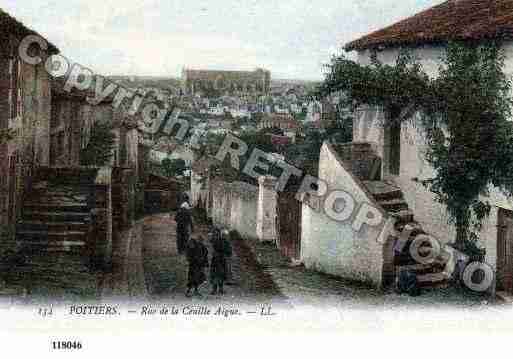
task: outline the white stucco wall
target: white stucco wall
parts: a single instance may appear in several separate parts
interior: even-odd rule
[[[208,202],[209,188],[209,177],[204,178],[192,171],[190,178],[191,182],[191,194],[190,198],[192,207],[196,207],[200,206],[200,203],[205,206],[208,211],[209,200]]]
[[[455,237],[455,227],[450,222],[446,207],[436,202],[435,196],[418,182],[435,176],[433,168],[426,162],[424,155],[427,147],[424,132],[419,123],[418,115],[411,121],[403,123],[401,131],[401,163],[399,176],[394,176],[387,173],[387,149],[384,138],[383,114],[380,109],[362,109],[355,119],[353,130],[353,141],[374,141],[378,146],[378,151],[383,159],[383,178],[392,181],[401,188],[409,206],[413,211],[416,219],[427,232],[438,238],[441,242],[446,243],[452,242]],[[496,188],[491,188],[489,197],[487,198],[493,207],[489,217],[485,221],[480,236],[481,243],[486,249],[486,260],[492,267],[496,267],[498,208],[513,210],[513,200],[505,196]],[[426,46],[411,50],[430,77],[436,77],[441,63],[441,59],[445,52],[444,48],[439,46]],[[513,76],[513,42],[509,41],[503,46],[506,55],[505,72]],[[394,64],[398,54],[399,49],[388,49],[378,53],[378,59],[384,64]],[[370,60],[370,54],[367,50],[358,54],[358,61],[362,64],[368,64]]]
[[[275,190],[275,186],[277,182],[276,178],[268,176],[263,176],[259,178],[257,213],[257,227],[256,227],[258,239],[263,242],[276,242],[277,238],[276,224],[277,214],[277,193]]]
[[[231,227],[239,232],[243,238],[256,238],[257,226],[256,220],[257,216],[257,188],[246,184],[243,184],[241,188],[245,193],[239,192],[239,195],[232,198]]]
[[[364,225],[359,232],[355,232],[352,227],[352,220],[363,202],[373,204],[373,200],[362,188],[358,180],[353,177],[340,163],[329,145],[325,144],[321,148],[319,168],[319,178],[327,182],[331,190],[342,190],[352,195],[356,204],[352,219],[345,222],[337,222],[326,215],[323,210],[319,211],[313,209],[307,204],[303,203],[302,228],[301,258],[306,267],[330,274],[352,279],[371,283],[381,287],[383,263],[383,245],[380,239],[383,230],[383,226],[373,227]],[[386,213],[383,220],[387,219]]]
[[[210,188],[212,195],[212,207],[209,213],[213,221],[214,225],[238,231],[243,238],[257,238],[257,216],[258,188],[243,182],[226,183],[224,182],[212,181]]]

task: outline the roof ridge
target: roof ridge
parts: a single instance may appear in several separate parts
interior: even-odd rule
[[[28,27],[20,21],[1,8],[0,9],[0,27],[11,26],[14,28],[9,30],[15,33],[19,37],[24,37],[30,35],[35,35],[45,39],[48,45],[48,49],[51,54],[57,54],[60,52],[58,48],[43,36],[34,30]]]
[[[406,45],[413,45],[445,42],[453,40],[478,40],[486,38],[509,37],[513,35],[513,21],[508,20],[508,14],[513,15],[513,2],[509,0],[448,0],[392,24],[348,43],[344,47],[346,51]]]

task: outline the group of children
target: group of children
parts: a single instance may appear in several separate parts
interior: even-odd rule
[[[232,247],[228,237],[227,231],[223,231],[213,226],[208,235],[212,250],[212,255],[209,263],[207,247],[202,236],[198,236],[191,239],[188,244],[186,254],[189,265],[187,291],[185,296],[190,296],[193,289],[193,295],[200,295],[198,288],[206,281],[205,269],[210,266],[210,275],[209,277],[212,288],[211,295],[220,295],[224,294],[224,285],[227,281],[231,281],[231,267]],[[231,282],[226,283],[231,285]]]
[[[201,235],[190,238],[190,236],[193,231],[193,224],[191,210],[189,203],[188,197],[184,195],[184,200],[175,217],[177,224],[177,246],[179,255],[185,253],[189,265],[188,272],[188,280],[186,296],[196,295],[199,296],[199,288],[207,279],[205,272],[206,268],[210,266],[210,275],[209,277],[212,287],[211,295],[224,294],[224,284],[231,284],[232,275],[231,270],[232,247],[229,238],[229,234],[227,230],[222,231],[210,223],[208,236],[212,251],[212,255],[209,264],[209,252],[205,240]]]

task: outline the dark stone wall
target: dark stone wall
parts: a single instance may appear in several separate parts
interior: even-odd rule
[[[0,145],[0,169],[2,176],[0,183],[0,237],[14,239],[14,227],[21,214],[21,205],[26,193],[30,191],[34,169],[38,166],[43,166],[49,164],[49,153],[50,145],[49,141],[51,108],[51,94],[50,77],[44,67],[44,63],[34,66],[24,63],[19,57],[17,51],[19,41],[4,34],[5,42],[0,59],[0,128],[7,129],[10,125],[14,132],[15,138],[6,143]],[[11,105],[9,105],[9,88],[12,88],[11,95]],[[9,60],[13,60],[13,66],[9,66]],[[43,53],[42,57],[44,62],[47,55]]]

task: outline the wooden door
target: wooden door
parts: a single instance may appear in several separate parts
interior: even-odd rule
[[[17,174],[16,172],[17,156],[15,152],[9,159],[8,187],[8,221],[9,225],[14,224],[16,219],[16,210],[17,212],[16,203],[16,195],[17,191],[16,184]]]
[[[395,175],[400,175],[400,165],[401,157],[400,159],[401,151],[401,123],[395,120],[390,127],[390,157],[389,170],[390,174]]]
[[[509,293],[513,293],[513,211],[503,209],[499,209],[498,224],[497,253],[497,290],[506,291]]]
[[[301,244],[301,231],[302,207],[301,203],[295,199],[296,192],[281,192],[278,194],[277,219],[278,245],[283,255],[291,259],[298,260],[300,259]]]

